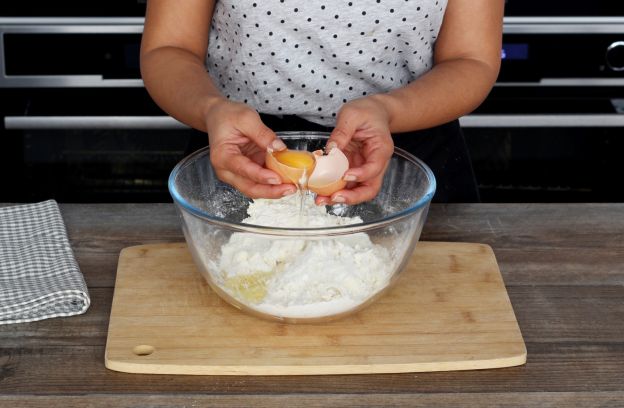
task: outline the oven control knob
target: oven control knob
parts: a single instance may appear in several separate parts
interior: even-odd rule
[[[624,41],[619,41],[613,43],[607,48],[606,59],[607,66],[614,71],[624,71]]]

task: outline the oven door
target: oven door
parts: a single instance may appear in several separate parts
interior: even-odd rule
[[[138,60],[141,20],[136,18],[46,19],[0,19],[1,41],[0,109],[4,120],[3,144],[11,154],[4,155],[0,168],[10,176],[0,199],[30,201],[54,197],[62,201],[169,201],[166,182],[169,171],[184,155],[205,143],[205,135],[189,129],[164,114],[149,98],[139,77]],[[500,80],[489,98],[477,112],[462,119],[484,201],[622,201],[623,188],[614,188],[612,182],[624,130],[624,71],[618,70],[619,54],[605,52],[610,45],[623,41],[624,24],[602,19],[590,22],[578,19],[546,23],[524,18],[516,21],[508,19],[505,26],[505,58]],[[45,37],[54,36],[54,46],[72,62],[46,54]],[[35,46],[44,57],[36,60],[18,50]],[[569,49],[582,50],[582,64]],[[80,52],[84,57],[73,60]]]
[[[142,19],[138,18],[0,18],[0,88],[41,88],[60,87],[65,88],[80,87],[117,88],[143,86],[140,76],[139,57],[140,40],[142,31]]]
[[[35,201],[53,198],[63,202],[169,202],[170,198],[167,187],[167,179],[172,168],[185,156],[207,142],[206,135],[188,128],[165,115],[153,103],[143,88],[111,89],[94,88],[78,89],[24,89],[4,90],[3,95],[12,102],[10,108],[5,106],[1,171],[7,176],[0,192],[0,201]]]
[[[170,201],[166,183],[171,168],[194,147],[206,141],[206,137],[171,119],[155,105],[143,87],[139,70],[139,48],[143,19],[132,17],[96,17],[32,17],[0,18],[0,110],[4,125],[2,131],[3,151],[0,169],[10,176],[0,192],[0,201],[34,201],[52,198],[65,202],[156,201]],[[103,14],[119,13],[123,10],[111,3],[106,7],[92,9]],[[125,6],[142,7],[138,2],[124,1]]]
[[[507,18],[504,32],[501,75],[491,94],[477,111],[461,120],[471,152],[483,200],[489,202],[624,201],[624,184],[620,176],[619,157],[624,148],[624,17],[600,18],[553,18]],[[528,14],[538,10],[534,2],[509,0],[507,11]],[[597,1],[590,4],[598,6],[594,11],[615,12],[617,2]],[[550,5],[538,8],[547,13]],[[575,10],[561,6],[558,10]],[[589,3],[583,3],[589,11]]]
[[[611,98],[591,96],[574,100],[566,98],[532,98],[527,95],[524,99],[508,98],[495,91],[476,114],[461,119],[479,185],[482,201],[489,202],[624,202],[624,182],[622,178],[621,157],[624,147],[624,93],[621,89],[616,93],[610,94]],[[539,95],[544,95],[544,89],[539,89]],[[518,109],[519,102],[524,109]]]

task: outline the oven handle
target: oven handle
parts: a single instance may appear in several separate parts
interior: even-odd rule
[[[624,32],[624,16],[594,17],[514,17],[506,16],[504,20],[504,33],[511,33],[620,33]],[[100,26],[98,30],[108,32],[126,32],[129,25],[140,31],[144,24],[144,18],[140,17],[0,17],[0,26],[56,26],[60,30],[83,30],[87,27]],[[91,31],[94,28],[86,28]]]
[[[475,114],[460,118],[461,126],[467,128],[534,128],[538,127],[557,128],[601,128],[624,127],[624,114],[547,114],[525,115],[520,114],[496,115]]]
[[[4,118],[4,128],[14,130],[43,130],[84,129],[151,129],[158,130],[181,129],[188,129],[188,126],[169,116],[8,116]],[[463,117],[459,120],[464,128],[521,128],[542,127],[565,128],[588,127],[601,128],[624,127],[624,114],[532,115],[486,115],[476,114]]]
[[[494,85],[497,87],[616,87],[620,87],[624,86],[624,78],[543,78],[538,81],[516,82],[512,81],[504,82],[499,81]]]
[[[6,129],[20,130],[55,130],[78,129],[152,129],[156,130],[179,129],[188,129],[189,127],[173,118],[168,116],[8,116],[4,118],[4,124]]]

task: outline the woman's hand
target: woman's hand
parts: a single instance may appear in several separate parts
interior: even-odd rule
[[[350,168],[344,175],[344,180],[350,182],[345,189],[336,192],[330,197],[317,197],[316,204],[337,203],[357,204],[374,198],[379,191],[383,180],[384,174],[394,150],[394,146],[389,127],[390,117],[385,105],[377,95],[364,98],[357,99],[345,104],[338,113],[336,126],[330,136],[328,143],[329,148],[333,142],[349,157]]]
[[[209,136],[210,152],[210,159],[219,179],[231,185],[250,198],[277,198],[296,192],[296,186],[288,184],[282,184],[279,175],[272,171],[263,167],[266,151],[269,146],[274,150],[278,151],[286,148],[285,144],[276,137],[275,133],[263,124],[257,112],[244,104],[228,101],[220,98],[209,104],[205,114],[206,128]]]

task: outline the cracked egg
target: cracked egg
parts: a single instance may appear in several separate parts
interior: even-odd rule
[[[313,152],[298,150],[267,151],[266,160],[266,167],[276,172],[281,178],[283,183],[300,185],[319,195],[328,196],[344,188],[347,183],[342,179],[349,166],[348,159],[340,149],[332,148],[326,155],[320,150]]]

